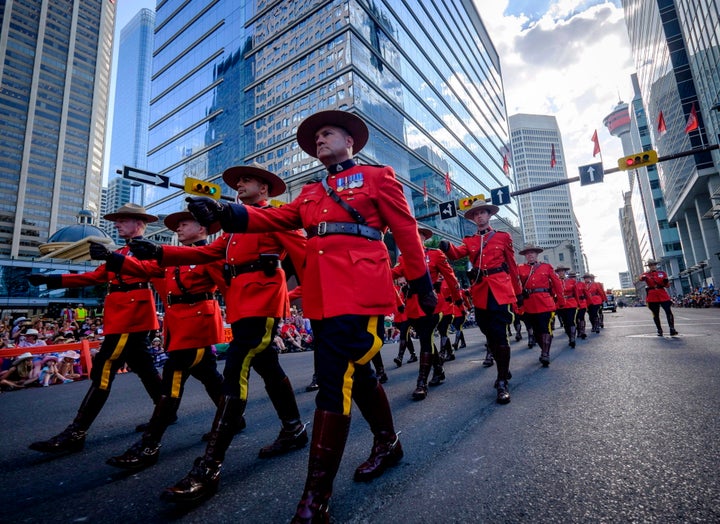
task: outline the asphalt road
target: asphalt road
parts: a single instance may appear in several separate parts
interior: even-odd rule
[[[416,365],[393,366],[397,344],[382,348],[390,379],[386,386],[406,455],[399,465],[371,483],[354,483],[353,470],[368,455],[373,437],[357,410],[336,483],[330,511],[333,522],[457,523],[476,522],[720,522],[720,392],[718,334],[720,330],[720,310],[674,310],[680,337],[657,337],[647,308],[634,308],[606,314],[605,329],[570,349],[563,334],[556,332],[549,369],[540,368],[537,349],[527,349],[526,341],[512,342],[512,402],[504,407],[494,403],[495,368],[482,368],[484,338],[475,327],[466,331],[469,344],[446,367],[447,380],[420,403],[410,400],[417,372]],[[47,456],[27,449],[30,442],[55,435],[70,422],[89,384],[85,382],[0,394],[0,522],[89,522],[274,523],[289,522],[304,486],[308,448],[269,460],[257,459],[257,450],[274,439],[280,426],[259,377],[253,375],[247,414],[248,428],[235,438],[225,460],[220,492],[199,507],[179,508],[158,500],[160,490],[181,478],[204,449],[199,437],[208,429],[215,410],[199,384],[190,379],[180,411],[180,421],[168,429],[157,466],[129,475],[104,464],[107,458],[121,453],[139,437],[132,429],[150,416],[152,406],[135,374],[118,375],[109,401],[92,427],[83,452],[59,457]],[[295,388],[302,416],[311,422],[314,394],[303,391],[312,374],[312,353],[281,354],[282,363]]]

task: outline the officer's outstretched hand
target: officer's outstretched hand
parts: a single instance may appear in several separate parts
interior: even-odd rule
[[[419,305],[425,315],[431,315],[433,314],[438,302],[438,298],[433,288],[432,280],[431,280],[429,272],[426,271],[425,275],[416,279],[408,281],[409,286],[412,293],[417,294]]]
[[[48,279],[46,275],[38,274],[31,274],[27,276],[27,279],[30,284],[34,286],[39,286],[47,283]]]
[[[186,200],[188,210],[202,226],[207,227],[220,220],[229,213],[230,206],[226,204],[207,197],[187,197]]]
[[[438,297],[434,290],[432,290],[428,293],[418,295],[418,300],[420,307],[425,314],[426,315],[432,315],[434,312],[438,302]]]
[[[162,246],[154,242],[143,239],[134,239],[128,244],[133,256],[141,260],[162,260],[163,251]]]
[[[108,249],[105,244],[98,242],[90,241],[89,253],[92,260],[107,260],[111,257],[113,252]]]
[[[447,240],[439,240],[438,249],[446,253],[450,248],[450,242]]]

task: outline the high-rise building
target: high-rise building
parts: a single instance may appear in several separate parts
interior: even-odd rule
[[[361,163],[382,163],[394,166],[414,214],[426,225],[457,241],[473,227],[463,219],[440,220],[437,204],[469,195],[490,194],[491,189],[512,184],[502,168],[508,140],[506,113],[499,58],[472,0],[449,0],[434,2],[341,0],[317,2],[282,2],[219,0],[211,3],[166,1],[159,4],[156,12],[147,169],[169,176],[172,182],[182,184],[185,176],[220,181],[221,172],[231,165],[258,162],[283,177],[289,188],[284,198],[294,198],[304,182],[324,168],[318,161],[304,153],[294,140],[298,123],[317,110],[334,109],[353,111],[367,122],[372,138],[358,156]],[[179,193],[155,187],[146,190],[147,205],[155,214],[175,211],[183,204]],[[497,226],[512,230],[520,224],[514,201],[500,212]],[[235,194],[223,184],[224,194]]]
[[[150,99],[150,88],[152,69],[153,35],[155,20],[155,12],[145,8],[139,11],[122,29],[120,33],[116,77],[116,86],[109,162],[110,178],[125,165],[141,169],[146,169]]]
[[[692,287],[720,281],[720,205],[720,157],[717,152],[701,152],[702,147],[714,142],[720,125],[716,108],[720,92],[720,79],[717,75],[720,49],[720,2],[716,0],[622,0],[623,7],[649,127],[652,131],[655,147],[661,157],[697,149],[699,153],[662,162],[658,168],[659,180],[666,206],[668,223],[677,226],[686,269],[673,276],[687,278],[687,286]],[[660,113],[665,123],[663,130],[658,128]]]
[[[512,155],[517,190],[567,179],[561,135],[555,116],[524,114],[516,114],[509,117]],[[544,248],[552,248],[567,241],[573,249],[571,260],[563,262],[582,275],[586,270],[578,224],[573,209],[569,186],[566,184],[517,196],[523,226],[522,229],[525,243],[531,243]]]
[[[112,2],[47,0],[42,2],[1,2],[0,7],[0,118],[2,122],[0,150],[0,257],[35,257],[38,253],[37,247],[59,228],[75,224],[79,210],[86,209],[99,214],[105,129],[115,7]]]

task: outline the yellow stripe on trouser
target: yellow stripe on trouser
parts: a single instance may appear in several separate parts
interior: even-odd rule
[[[183,371],[181,370],[174,370],[172,379],[171,384],[171,398],[179,398],[180,396],[182,383]],[[199,348],[195,350],[196,352],[195,358],[191,365],[187,368],[189,370],[196,366],[203,360],[205,352],[205,348]]]
[[[377,328],[380,316],[371,316],[368,323],[367,331],[373,338],[373,342],[370,349],[362,357],[356,361],[360,365],[365,365],[376,355],[383,345],[383,340],[377,336]],[[342,391],[343,415],[350,415],[352,404],[352,390],[353,382],[352,378],[355,370],[355,362],[349,361],[343,380]]]
[[[271,317],[267,317],[265,325],[265,332],[259,345],[254,348],[251,348],[241,363],[241,367],[239,376],[240,396],[240,400],[247,400],[249,376],[250,368],[253,358],[268,347],[271,342],[273,329],[275,320]]]
[[[101,374],[99,388],[103,390],[107,390],[109,386],[112,367],[113,363],[120,357],[126,345],[129,335],[128,333],[121,334],[115,349],[104,365]]]
[[[555,312],[551,312],[548,324],[548,333],[553,336],[553,332],[552,327],[555,316]]]

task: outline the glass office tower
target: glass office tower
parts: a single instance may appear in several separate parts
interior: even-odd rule
[[[103,155],[115,6],[113,2],[92,0],[29,0],[0,3],[0,258],[30,258],[38,255],[38,245],[45,242],[57,229],[75,224],[79,210],[87,209],[98,215],[100,210]]]
[[[439,220],[437,203],[482,193],[489,197],[490,189],[512,184],[502,168],[508,140],[505,104],[498,56],[472,0],[448,0],[443,2],[346,0],[282,2],[221,0],[206,3],[165,0],[157,6],[151,99],[148,169],[170,176],[174,183],[182,184],[185,176],[218,181],[223,170],[232,165],[257,162],[284,177],[289,189],[285,199],[294,198],[303,183],[323,168],[318,161],[304,153],[294,141],[298,123],[317,110],[340,109],[358,113],[368,124],[372,137],[359,156],[360,162],[392,165],[404,185],[409,204],[420,221],[456,240],[467,231],[463,219]],[[155,214],[178,210],[183,194],[153,187],[146,198]],[[512,203],[499,213],[507,226],[518,226],[517,207]],[[451,182],[450,192],[445,189],[448,176]],[[224,194],[235,194],[224,186]]]

